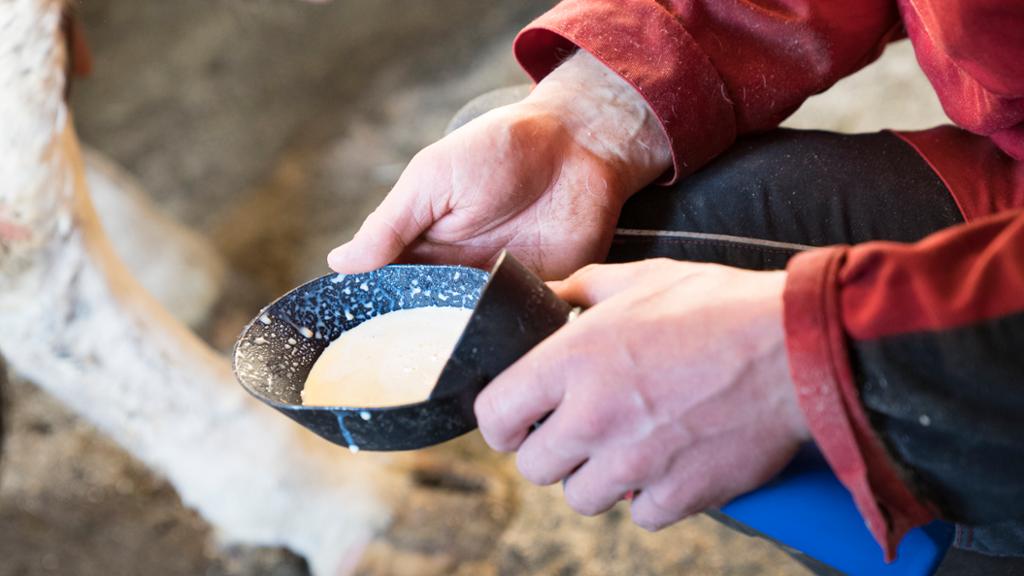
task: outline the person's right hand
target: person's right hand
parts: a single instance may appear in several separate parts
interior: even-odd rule
[[[586,53],[579,53],[546,77],[525,100],[486,113],[421,151],[414,157],[382,204],[370,215],[352,240],[332,251],[327,261],[339,273],[357,273],[377,268],[397,260],[487,266],[506,248],[544,279],[563,278],[585,264],[602,260],[607,253],[622,204],[629,196],[663,172],[671,164],[667,141],[649,107],[633,88]]]

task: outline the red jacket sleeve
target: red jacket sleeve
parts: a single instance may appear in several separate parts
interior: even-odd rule
[[[813,436],[841,481],[850,489],[869,527],[890,558],[904,532],[940,513],[955,520],[976,523],[999,521],[1001,514],[1018,513],[1021,467],[1007,465],[1022,458],[1021,436],[1024,370],[1018,351],[1024,340],[1024,211],[1015,209],[938,232],[913,245],[880,242],[817,249],[795,256],[788,265],[789,276],[784,297],[787,345],[799,399]]]
[[[773,128],[810,96],[821,91],[875,59],[888,41],[902,33],[897,8],[892,0],[859,0],[855,2],[815,2],[811,0],[657,0],[565,0],[522,31],[515,41],[515,57],[537,82],[577,48],[585,49],[632,84],[650,104],[672,144],[674,179],[691,173],[729,146],[739,134]]]

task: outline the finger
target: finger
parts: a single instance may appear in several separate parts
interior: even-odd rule
[[[570,475],[565,482],[564,492],[567,503],[572,509],[581,514],[591,516],[603,513],[635,491],[645,480],[648,469],[641,460],[648,458],[647,454],[637,457],[639,450],[628,448],[610,452],[606,452],[589,460],[581,467]]]
[[[564,330],[560,330],[534,348],[485,387],[476,399],[474,407],[480,430],[486,442],[495,450],[507,452],[517,450],[527,435],[531,426],[557,408],[564,394],[566,375]]]
[[[680,507],[665,502],[665,496],[659,496],[660,491],[656,491],[652,488],[645,488],[635,494],[631,504],[631,514],[634,524],[648,531],[654,532],[669,526],[703,510],[705,506]]]
[[[659,530],[719,503],[719,493],[716,480],[724,477],[720,473],[726,472],[714,466],[707,466],[709,459],[707,454],[689,452],[680,458],[676,458],[666,473],[649,486],[645,486],[635,495],[631,507],[631,513],[634,523],[649,531]]]
[[[422,233],[434,223],[429,190],[418,190],[413,178],[409,173],[411,169],[407,169],[395,186],[376,210],[369,215],[351,241],[332,250],[328,256],[328,264],[335,272],[348,274],[365,272],[389,264],[402,254]]]
[[[517,465],[520,472],[528,481],[538,485],[548,485],[553,484],[567,477],[585,461],[589,454],[589,446],[566,432],[570,424],[571,416],[564,406],[550,415],[537,429],[530,432],[517,450]]]
[[[665,265],[668,261],[659,259],[617,264],[592,264],[582,268],[563,281],[548,283],[549,287],[561,298],[577,306],[590,307],[640,283],[642,278],[659,265]]]

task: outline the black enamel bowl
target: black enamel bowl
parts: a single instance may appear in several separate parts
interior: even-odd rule
[[[472,268],[454,266],[394,265],[363,274],[322,276],[291,291],[262,310],[245,328],[235,346],[233,360],[236,378],[252,395],[324,438],[353,450],[408,450],[438,444],[476,428],[472,402],[490,380],[567,321],[571,307],[555,296],[541,281],[512,258],[503,254],[491,273]],[[386,407],[330,407],[301,405],[301,392],[309,371],[321,353],[337,337],[370,318],[397,310],[431,306],[470,308],[474,311],[428,400],[419,403]]]

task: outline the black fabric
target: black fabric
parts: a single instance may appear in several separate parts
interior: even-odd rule
[[[1017,520],[1010,520],[1004,522],[973,527],[969,526],[959,526],[956,539],[956,546],[961,549],[966,549],[989,555],[1007,555],[1007,551],[1018,552],[1024,549],[1024,522]],[[1024,575],[1024,560],[1017,554],[1018,568],[1017,574]]]
[[[913,241],[963,220],[945,185],[911,147],[890,133],[847,135],[815,131],[778,130],[742,139],[709,166],[671,187],[653,186],[634,195],[625,205],[618,225],[623,229],[696,232],[735,236],[735,240],[720,239],[617,236],[608,260],[625,261],[661,256],[726,264],[755,269],[780,269],[799,248],[752,244],[744,239],[758,239],[812,246],[859,243],[871,240]]]
[[[1004,557],[996,555],[985,554],[961,548],[952,548],[947,553],[934,575],[935,576],[1020,576],[1024,575],[1024,562],[1018,557]]]
[[[946,517],[967,524],[991,524],[1024,516],[1024,358],[1024,312],[954,329],[907,334],[851,343],[851,362],[856,370],[862,401],[873,426],[895,458],[914,471],[919,487],[928,487],[927,498],[938,505]]]

